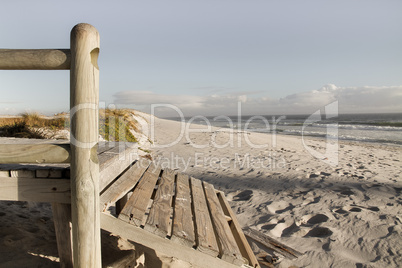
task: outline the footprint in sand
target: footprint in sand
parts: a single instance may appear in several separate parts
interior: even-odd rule
[[[339,188],[334,190],[335,192],[339,192],[342,195],[346,196],[350,196],[356,194],[348,187],[339,187]]]
[[[288,221],[281,222],[277,224],[270,230],[271,234],[272,234],[277,237],[289,236],[293,233],[299,230],[299,227],[295,224],[294,220],[286,220]]]
[[[313,214],[311,215],[306,215],[302,217],[302,221],[305,223],[310,224],[317,224],[322,223],[328,221],[329,217],[323,214]]]
[[[334,210],[335,213],[342,214],[348,214],[348,212],[361,212],[363,209],[368,210],[375,212],[377,212],[381,210],[377,207],[373,206],[367,207],[356,205],[351,205],[349,206],[345,206],[336,210]]]
[[[333,233],[329,228],[323,227],[317,226],[319,227],[315,227],[308,232],[305,236],[306,237],[326,237],[332,235]]]
[[[264,225],[260,228],[266,230],[270,230],[274,229],[277,224],[268,224]]]
[[[241,192],[234,196],[232,200],[235,201],[248,201],[253,195],[253,191],[251,190],[245,190]]]

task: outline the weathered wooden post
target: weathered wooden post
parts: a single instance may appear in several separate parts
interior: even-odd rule
[[[71,30],[71,53],[70,86],[71,150],[71,190],[73,249],[74,267],[101,267],[100,236],[99,181],[99,166],[97,154],[98,131],[99,75],[97,61],[100,43],[99,35],[96,29],[88,24],[78,24]]]

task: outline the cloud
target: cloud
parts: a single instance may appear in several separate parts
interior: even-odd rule
[[[114,95],[116,104],[133,104],[141,106],[146,105],[161,103],[167,103],[178,106],[182,107],[193,106],[200,106],[205,103],[205,97],[188,95],[174,95],[158,94],[151,91],[121,91]]]
[[[328,84],[319,89],[310,91],[292,94],[279,99],[275,99],[268,96],[257,97],[255,94],[260,92],[232,92],[225,94],[213,94],[204,96],[163,94],[158,94],[151,91],[125,91],[119,92],[114,95],[116,104],[126,105],[130,105],[135,108],[149,112],[151,104],[170,104],[178,107],[186,116],[201,115],[236,115],[240,106],[243,115],[259,115],[304,114],[308,114],[312,113],[326,105],[335,101],[339,101],[339,113],[363,113],[402,112],[402,86],[378,87],[367,86],[361,87],[338,87],[332,84]],[[177,113],[170,109],[164,109],[162,116],[177,116]]]

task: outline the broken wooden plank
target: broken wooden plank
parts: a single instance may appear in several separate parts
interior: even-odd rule
[[[116,215],[119,215],[124,207],[128,201],[129,197],[128,198],[129,194],[128,192],[126,195],[125,195],[117,201],[116,201],[115,205],[115,209]]]
[[[137,148],[131,145],[123,147],[119,146],[116,146],[107,151],[104,152],[99,155],[100,171],[100,178],[99,187],[101,191],[106,187],[129,166],[137,159]]]
[[[162,237],[166,237],[166,236],[171,234],[171,225],[172,203],[174,194],[174,190],[175,174],[172,170],[168,169],[164,169],[154,198],[153,204],[150,210],[144,229],[148,231],[156,234]]]
[[[242,255],[242,256],[248,260],[248,264],[253,267],[259,267],[259,263],[250,246],[235,215],[230,206],[222,191],[217,191],[217,195],[224,213],[224,214],[231,219],[228,222],[234,237]]]
[[[181,173],[178,173],[176,183],[176,192],[174,212],[173,227],[171,240],[184,245],[191,247],[195,246],[195,235],[194,226],[191,203],[191,198],[189,182],[189,177]]]
[[[21,201],[47,202],[66,203],[66,204],[71,202],[70,179],[40,179],[24,178],[0,177],[0,200]]]
[[[102,193],[100,197],[101,207],[102,210],[105,211],[109,205],[114,203],[128,193],[137,183],[140,180],[148,166],[143,166],[138,161],[125,172],[121,176],[121,177]]]
[[[203,185],[212,221],[219,243],[218,244],[220,251],[220,255],[222,259],[235,264],[240,265],[244,264],[244,261],[237,244],[234,238],[224,214],[214,188],[211,184],[204,182],[203,181]]]
[[[191,178],[191,185],[193,201],[196,233],[197,250],[198,250],[212,256],[217,257],[219,254],[219,250],[217,242],[211,220],[204,192],[201,181],[192,177]]]
[[[239,267],[215,257],[207,255],[192,248],[178,244],[173,243],[169,240],[148,232],[142,229],[126,223],[107,214],[101,213],[101,227],[105,230],[125,238],[125,239],[136,244],[144,245],[143,250],[150,255],[155,255],[155,252],[181,260],[190,264],[195,267],[208,267],[231,268]]]
[[[301,252],[295,250],[272,238],[267,235],[250,228],[246,228],[248,229],[244,229],[244,234],[251,239],[258,242],[262,244],[268,248],[283,255],[284,256],[290,259],[294,259],[302,255],[304,253],[299,253]]]
[[[138,184],[130,198],[127,203],[124,207],[119,215],[119,219],[129,222],[137,226],[141,226],[148,204],[153,192],[161,170],[155,167],[156,166],[152,163],[147,170]]]

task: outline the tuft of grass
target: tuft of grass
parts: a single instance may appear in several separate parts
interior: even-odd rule
[[[13,124],[6,125],[2,125],[0,128],[0,136],[3,137],[8,137],[25,138],[44,139],[44,137],[41,133],[36,130],[29,127],[26,123],[22,121],[23,122],[16,122]]]
[[[131,133],[131,129],[138,131],[137,122],[132,116],[130,111],[125,109],[101,109],[99,112],[99,123],[100,127],[99,132],[102,137],[106,140],[111,141],[118,141],[137,142],[137,140],[133,134]]]
[[[16,117],[12,117],[14,118],[0,118],[0,128],[4,126],[11,126],[17,123],[19,123],[23,122],[22,118]]]
[[[59,116],[52,118],[45,118],[44,116],[37,113],[22,113],[21,116],[24,122],[30,127],[35,127],[39,128],[44,127],[49,128],[53,130],[58,130],[66,128],[70,126],[69,118],[64,116]]]
[[[70,127],[70,123],[69,118],[66,113],[59,114],[51,118],[47,118],[38,113],[23,113],[20,117],[10,118],[0,118],[0,136],[5,137],[34,138],[45,138],[44,129],[49,129],[53,131],[61,130]],[[118,141],[137,142],[137,140],[131,132],[133,130],[138,131],[138,123],[132,116],[132,111],[125,109],[101,109],[99,112],[99,134],[105,139],[109,141]]]
[[[38,113],[24,113],[19,116],[21,117],[7,118],[0,118],[0,136],[5,137],[31,138],[40,139],[44,139],[46,136],[44,129],[45,128],[55,131],[63,129],[69,126],[69,119],[64,116],[61,116],[49,119]]]

